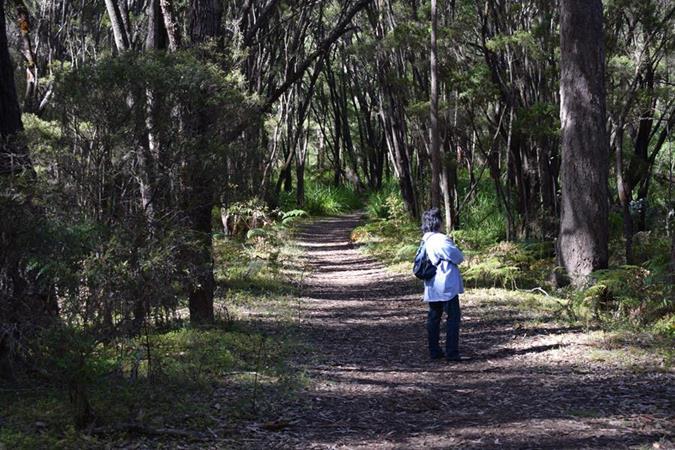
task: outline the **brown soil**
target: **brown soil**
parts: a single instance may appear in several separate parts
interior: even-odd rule
[[[463,317],[460,348],[471,360],[457,364],[429,361],[426,349],[426,306],[421,300],[421,284],[410,276],[393,274],[350,244],[349,233],[359,222],[358,214],[317,221],[298,234],[299,245],[306,250],[307,263],[315,270],[306,281],[299,324],[299,339],[308,344],[304,353],[296,355],[295,366],[307,374],[310,384],[276,422],[252,423],[243,437],[229,442],[251,448],[515,448],[519,449],[640,448],[672,448],[675,388],[673,372],[654,364],[637,367],[598,357],[587,332],[545,320],[532,324],[516,307],[482,291],[468,291],[461,299]]]

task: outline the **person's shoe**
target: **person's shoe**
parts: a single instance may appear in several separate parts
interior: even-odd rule
[[[436,360],[443,359],[445,356],[446,355],[442,352],[439,353],[434,355],[432,355],[430,356],[431,360]]]

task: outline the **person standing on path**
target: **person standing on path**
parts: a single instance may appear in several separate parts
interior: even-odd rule
[[[427,324],[429,353],[432,359],[439,359],[444,357],[449,361],[460,361],[459,344],[459,332],[461,317],[459,301],[459,294],[464,293],[463,282],[458,266],[464,259],[464,255],[447,235],[440,233],[442,221],[441,214],[438,208],[433,208],[423,213],[422,224],[423,237],[428,258],[436,268],[436,273],[434,277],[424,281],[424,300],[429,306]],[[439,345],[440,327],[443,312],[447,314],[446,337],[446,350],[444,354]]]

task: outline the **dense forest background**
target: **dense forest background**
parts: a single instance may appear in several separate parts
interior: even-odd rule
[[[394,261],[409,261],[415,249],[420,212],[433,205],[443,209],[448,231],[473,260],[466,275],[469,286],[486,284],[551,291],[572,284],[559,292],[572,314],[657,325],[666,335],[674,330],[675,200],[673,196],[675,101],[673,80],[674,4],[665,0],[589,2],[588,8],[543,0],[302,0],[1,0],[0,9],[0,374],[7,379],[26,373],[65,373],[80,426],[91,419],[85,388],[88,359],[100,346],[138,337],[182,317],[197,325],[217,321],[219,300],[228,289],[213,262],[224,239],[268,239],[267,228],[289,224],[308,215],[338,214],[354,208],[366,208],[369,222],[354,237],[368,243],[375,255]],[[65,362],[53,356],[73,353]]]

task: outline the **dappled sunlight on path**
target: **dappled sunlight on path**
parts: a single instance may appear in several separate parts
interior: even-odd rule
[[[623,448],[658,445],[665,449],[672,440],[674,385],[672,372],[650,367],[633,370],[589,358],[589,340],[582,330],[549,322],[523,325],[519,311],[484,291],[469,292],[462,297],[463,318],[460,349],[472,359],[459,365],[429,361],[426,350],[426,307],[421,301],[421,284],[410,276],[390,273],[381,264],[365,256],[349,241],[350,231],[360,222],[358,214],[316,221],[296,236],[314,273],[306,280],[301,306],[300,336],[310,347],[294,358],[297,369],[306,371],[311,384],[286,411],[287,426],[278,431],[257,430],[250,445],[262,447],[323,448]]]

